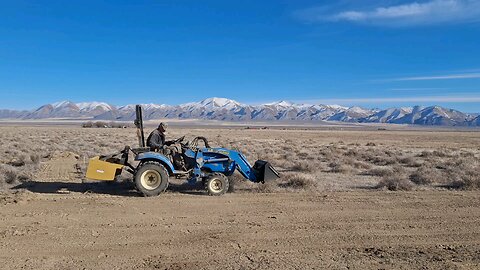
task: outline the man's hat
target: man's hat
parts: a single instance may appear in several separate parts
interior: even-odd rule
[[[167,128],[167,124],[162,122],[161,122],[158,127],[158,129],[162,129],[164,132]]]

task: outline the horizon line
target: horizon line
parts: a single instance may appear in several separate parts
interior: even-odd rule
[[[118,108],[136,104],[145,105],[172,106],[172,107],[184,105],[190,103],[199,103],[208,99],[218,98],[230,100],[238,103],[241,105],[254,106],[271,105],[282,102],[287,102],[293,105],[315,106],[316,105],[352,107],[361,107],[360,104],[369,104],[371,108],[383,108],[385,109],[395,107],[413,107],[417,106],[428,107],[437,106],[444,107],[434,103],[480,103],[480,96],[425,96],[421,97],[403,97],[381,98],[340,98],[318,99],[286,99],[274,101],[258,103],[252,102],[239,102],[233,99],[221,97],[213,97],[202,99],[198,101],[179,103],[181,104],[172,105],[164,103],[132,103],[124,105],[115,105],[111,103],[102,101],[88,101],[74,102],[69,100],[65,100],[44,104],[34,108],[26,109],[12,109],[0,108],[0,110],[19,111],[32,111],[48,105],[53,105],[56,103],[68,102],[76,105],[80,103],[103,103]],[[381,104],[385,105],[389,103],[411,103],[411,104],[403,106],[398,105],[394,106],[381,106]],[[432,105],[418,104],[416,103],[425,103],[426,101]],[[480,112],[469,112],[472,113],[480,113]],[[376,103],[380,103],[377,105],[373,105]]]

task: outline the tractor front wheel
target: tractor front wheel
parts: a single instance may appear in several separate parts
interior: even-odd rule
[[[145,196],[156,196],[165,191],[168,186],[168,173],[164,166],[158,163],[154,162],[144,162],[138,169],[135,175],[135,184],[137,189]]]
[[[229,179],[224,175],[220,173],[213,173],[208,176],[207,177],[205,183],[205,188],[210,196],[219,196],[225,194],[229,189]]]

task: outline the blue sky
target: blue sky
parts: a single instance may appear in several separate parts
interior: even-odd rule
[[[178,104],[214,96],[225,97],[252,104],[283,100],[302,102],[381,107],[436,104],[471,112],[480,112],[480,0],[375,1],[312,1],[308,0],[216,1],[119,1],[28,1],[0,1],[0,108],[29,109],[58,100],[87,101],[104,101],[117,105],[133,103],[157,103]]]

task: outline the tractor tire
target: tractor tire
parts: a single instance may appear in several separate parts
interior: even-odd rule
[[[206,179],[205,184],[205,188],[209,196],[220,196],[226,193],[229,189],[229,178],[224,175],[220,173],[211,173]]]
[[[144,162],[140,167],[135,174],[135,185],[138,191],[140,191],[145,197],[157,196],[161,193],[165,191],[168,186],[169,182],[169,176],[167,171],[163,165],[156,162]]]

